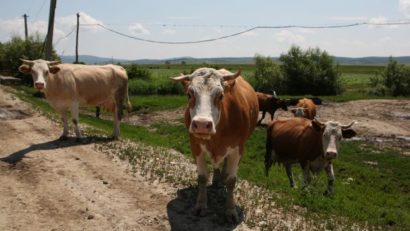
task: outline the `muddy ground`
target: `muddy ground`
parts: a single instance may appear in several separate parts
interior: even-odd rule
[[[234,230],[257,230],[262,227],[276,227],[280,229],[301,229],[311,230],[310,222],[295,213],[287,213],[271,203],[268,214],[262,207],[243,211],[247,218],[237,225],[227,225],[221,220],[220,207],[214,207],[218,212],[211,213],[205,218],[194,217],[190,211],[195,199],[196,189],[188,186],[178,186],[159,180],[147,180],[146,174],[132,170],[128,162],[121,160],[115,155],[110,155],[109,147],[114,144],[113,152],[125,152],[127,148],[119,148],[120,143],[111,141],[103,137],[89,136],[85,142],[80,143],[71,138],[67,141],[57,140],[62,131],[61,125],[43,116],[0,86],[0,230]],[[337,104],[325,104],[319,107],[318,116],[323,120],[334,119],[346,123],[352,120],[359,121],[355,126],[361,138],[381,142],[390,139],[394,147],[400,147],[405,153],[409,150],[406,138],[410,137],[410,100],[364,100]],[[191,161],[177,153],[178,159],[155,164],[160,158],[154,156],[155,150],[152,155],[153,160],[147,159],[145,164],[147,170],[166,164],[173,165],[164,172],[174,176],[179,174],[171,172],[182,168],[181,176],[185,174],[190,178],[190,184],[194,184],[195,168]],[[127,118],[127,123],[146,124],[165,120],[177,123],[181,121],[183,108],[171,111],[134,115]],[[240,205],[244,208],[253,208],[245,203],[261,195],[261,190],[244,181],[239,181],[236,192]],[[278,111],[277,117],[290,116],[289,112]],[[271,226],[267,226],[267,222],[276,222]]]

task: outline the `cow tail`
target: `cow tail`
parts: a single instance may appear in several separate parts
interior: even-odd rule
[[[128,81],[126,87],[125,92],[125,96],[127,111],[129,113],[131,113],[132,109],[132,105],[130,101],[128,90]]]
[[[267,177],[269,173],[269,171],[273,163],[272,154],[273,143],[272,142],[272,134],[273,126],[268,126],[267,132],[266,143],[265,163],[265,176]]]

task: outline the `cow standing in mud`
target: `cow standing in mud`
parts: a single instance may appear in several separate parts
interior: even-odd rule
[[[23,64],[18,68],[20,72],[32,75],[34,87],[44,93],[48,102],[56,111],[60,113],[64,125],[64,129],[60,139],[66,139],[68,134],[67,111],[71,109],[72,120],[75,130],[77,141],[82,138],[78,124],[79,118],[79,105],[102,106],[108,110],[114,112],[114,126],[112,136],[113,139],[117,139],[120,134],[120,124],[122,113],[123,103],[127,103],[128,110],[131,111],[131,105],[128,96],[128,77],[124,68],[116,65],[101,65],[59,64],[54,61],[48,61],[39,59],[34,61],[26,60],[22,60]]]
[[[240,72],[233,74],[223,69],[217,70],[210,68],[200,68],[191,74],[174,77],[174,80],[181,81],[188,97],[188,104],[185,114],[185,124],[188,129],[191,149],[192,153],[197,165],[198,181],[198,186],[199,190],[196,203],[195,210],[196,214],[204,214],[207,204],[207,193],[206,188],[208,180],[208,171],[205,156],[208,154],[212,163],[215,168],[221,168],[221,164],[226,158],[226,165],[223,169],[221,174],[214,173],[214,177],[221,177],[227,187],[226,213],[228,220],[235,222],[239,220],[237,212],[235,207],[236,205],[233,193],[237,178],[237,170],[244,151],[244,144],[256,126],[258,115],[258,100],[255,92],[251,85],[240,76]],[[220,169],[215,172],[220,173]]]
[[[267,176],[271,166],[274,162],[278,162],[284,164],[291,187],[295,186],[291,169],[291,165],[295,163],[299,163],[303,171],[304,179],[304,186],[307,186],[311,180],[311,176],[310,172],[317,173],[325,169],[328,179],[328,183],[326,195],[331,195],[333,191],[334,174],[333,169],[332,160],[336,158],[338,154],[338,145],[342,138],[350,138],[356,135],[355,131],[350,128],[354,123],[354,121],[346,126],[334,121],[330,121],[323,123],[316,120],[311,120],[304,118],[295,117],[286,119],[277,120],[268,126],[266,142],[265,167],[265,173]]]

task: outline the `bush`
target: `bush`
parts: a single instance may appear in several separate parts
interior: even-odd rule
[[[135,79],[146,80],[146,81],[151,79],[151,74],[150,70],[137,64],[132,64],[125,66],[126,72],[127,70],[128,77],[131,81],[131,79]]]
[[[381,74],[384,80],[384,85],[388,88],[390,93],[394,96],[403,96],[410,95],[410,67],[406,66],[402,64],[398,64],[397,61],[390,57],[389,62],[386,67],[382,74]]]
[[[274,62],[270,57],[264,57],[260,55],[255,55],[255,71],[254,76],[253,85],[256,91],[263,92],[267,92],[271,93],[274,91],[284,93],[284,81],[282,73],[279,65]]]
[[[298,46],[292,46],[287,54],[282,54],[279,59],[282,63],[282,68],[284,76],[284,83],[288,94],[301,95],[311,94],[314,95],[333,95],[340,94],[342,91],[341,84],[339,79],[340,73],[338,69],[338,65],[333,64],[334,60],[326,51],[322,51],[318,48],[312,49],[310,48],[306,51],[302,51]]]

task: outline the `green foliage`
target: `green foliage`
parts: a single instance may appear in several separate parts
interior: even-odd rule
[[[403,96],[410,95],[410,67],[406,66],[402,64],[398,64],[397,61],[390,57],[389,62],[386,67],[384,71],[383,70],[382,75],[384,79],[384,85],[389,89],[391,94],[394,96]]]
[[[292,46],[287,54],[282,54],[279,59],[282,63],[282,69],[284,74],[287,93],[293,95],[297,94],[302,95],[310,94],[313,95],[335,95],[341,93],[342,91],[341,85],[339,79],[340,73],[338,70],[338,65],[333,65],[333,59],[326,51],[322,51],[318,48],[302,51],[298,46]]]
[[[256,91],[263,92],[267,92],[272,93],[272,91],[280,92],[284,92],[284,84],[283,86],[284,81],[282,73],[278,64],[277,64],[269,57],[264,57],[260,55],[255,55],[255,66],[254,79],[250,82],[253,82],[253,85]]]
[[[1,65],[0,69],[6,72],[10,75],[23,77],[23,83],[31,84],[33,79],[29,76],[25,76],[18,72],[18,68],[21,64],[20,58],[32,60],[43,58],[44,60],[43,43],[43,38],[42,40],[38,34],[34,37],[31,36],[26,40],[19,37],[14,37],[9,41],[1,45],[0,51],[0,55]],[[54,49],[52,55],[54,60],[60,60]]]
[[[132,64],[125,66],[128,76],[129,79],[138,79],[148,81],[151,79],[151,75],[152,75],[149,69],[146,68],[137,64]]]

